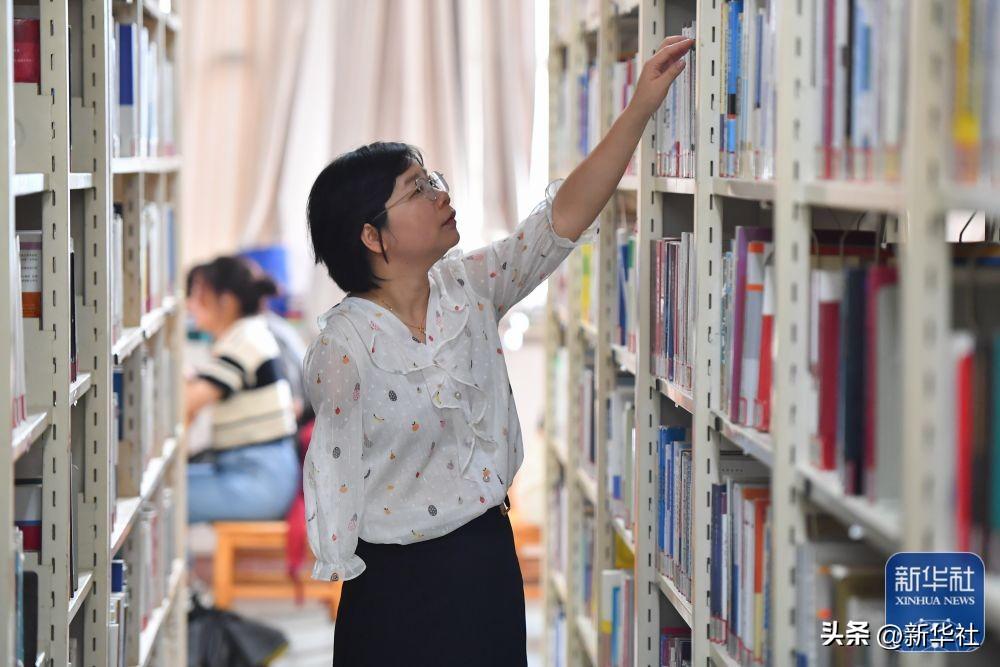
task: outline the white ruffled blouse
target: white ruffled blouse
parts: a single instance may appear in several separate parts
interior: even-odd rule
[[[505,312],[543,281],[575,247],[593,238],[590,230],[575,243],[556,234],[551,224],[551,207],[559,182],[549,185],[545,200],[506,238],[467,255],[454,248],[431,268],[425,343],[417,343],[406,326],[389,311],[366,299],[347,297],[319,319],[321,334],[310,346],[304,362],[307,389],[317,418],[304,469],[304,490],[309,541],[317,560],[311,576],[321,580],[349,580],[362,573],[366,565],[355,552],[358,542],[406,544],[447,534],[502,502],[523,458],[521,433],[498,332],[498,322]]]

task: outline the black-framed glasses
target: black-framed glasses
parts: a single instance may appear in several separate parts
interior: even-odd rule
[[[449,186],[443,174],[437,170],[415,179],[415,186],[413,190],[402,196],[394,202],[386,205],[383,211],[373,217],[369,222],[373,222],[383,215],[387,214],[387,210],[412,198],[418,192],[428,200],[433,202],[437,200],[441,193],[449,193]]]

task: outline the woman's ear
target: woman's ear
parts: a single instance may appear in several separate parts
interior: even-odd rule
[[[218,295],[218,301],[219,309],[229,318],[240,318],[242,314],[242,309],[238,298],[230,292],[225,291]]]
[[[361,233],[361,241],[368,250],[374,254],[379,255],[383,255],[384,251],[384,246],[379,231],[373,225],[366,223],[363,227]]]

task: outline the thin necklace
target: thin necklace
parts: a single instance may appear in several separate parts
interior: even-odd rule
[[[426,332],[425,326],[421,326],[410,323],[403,319],[389,304],[385,303],[382,299],[375,297],[378,303],[391,312],[402,322],[407,326],[419,331],[423,336]]]

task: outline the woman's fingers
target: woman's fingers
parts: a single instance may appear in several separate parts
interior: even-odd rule
[[[680,35],[670,35],[660,42],[656,50],[658,52],[665,47],[672,44],[682,41],[687,38]]]
[[[664,46],[651,57],[650,61],[656,65],[660,72],[671,62],[682,56],[695,44],[693,39],[674,36],[668,38],[668,40],[676,38],[676,40]]]

